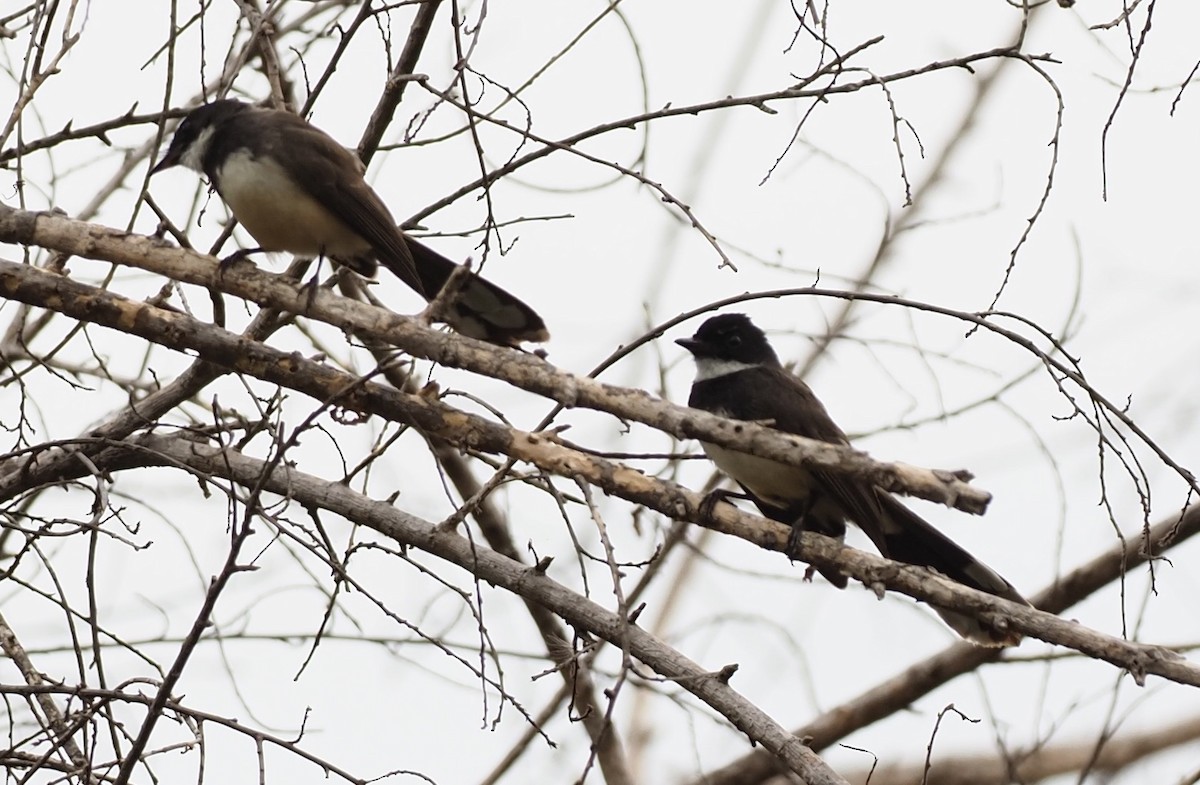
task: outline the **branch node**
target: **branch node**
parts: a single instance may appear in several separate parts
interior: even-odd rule
[[[646,607],[646,603],[642,602],[628,614],[627,620],[630,624],[634,624]]]
[[[719,682],[723,684],[728,684],[732,677],[740,667],[737,663],[732,663],[726,665],[714,674],[714,675]]]

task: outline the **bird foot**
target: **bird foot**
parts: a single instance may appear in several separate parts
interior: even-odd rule
[[[792,524],[785,546],[784,552],[788,557],[790,561],[803,560],[802,553],[802,535],[805,530],[802,517]],[[806,580],[811,580],[811,572],[813,568],[810,566],[806,572]]]
[[[730,503],[729,499],[745,499],[750,498],[745,494],[725,489],[715,489],[705,495],[698,509],[699,515],[705,519],[712,520],[716,505],[721,502]]]
[[[315,299],[320,286],[319,275],[319,265],[318,269],[310,279],[301,285],[300,289],[305,295],[305,308],[306,312],[311,311],[315,303]]]
[[[231,267],[243,261],[248,261],[250,256],[255,253],[261,252],[262,248],[253,248],[249,249],[239,249],[233,253],[219,260],[218,265],[218,274],[222,275]]]

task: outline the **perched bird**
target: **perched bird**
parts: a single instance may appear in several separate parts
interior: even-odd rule
[[[862,480],[820,470],[784,464],[709,443],[702,443],[705,453],[727,475],[736,481],[765,517],[793,526],[793,546],[802,530],[842,539],[847,519],[863,530],[883,556],[897,561],[930,568],[963,585],[1022,604],[1029,604],[1008,581],[980,562],[886,492]],[[835,444],[850,443],[809,387],[783,368],[764,333],[743,314],[722,314],[706,320],[692,337],[675,341],[693,355],[697,369],[688,404],[692,407],[737,420],[760,421],[778,430]],[[1019,635],[994,629],[962,614],[935,608],[951,628],[970,641],[987,646],[1016,645]],[[841,573],[822,572],[831,582],[843,589],[848,581]]]
[[[190,112],[179,125],[165,155],[151,171],[151,175],[180,164],[204,174],[237,219],[265,251],[282,251],[331,259],[369,278],[381,263],[426,300],[433,301],[458,265],[402,233],[379,196],[364,180],[361,160],[325,133],[291,112],[262,108],[228,98],[201,106]],[[437,316],[463,335],[516,348],[524,341],[541,342],[550,337],[540,316],[524,302],[479,276],[471,273]]]

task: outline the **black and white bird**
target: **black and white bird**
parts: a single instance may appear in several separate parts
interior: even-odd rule
[[[842,540],[848,520],[863,530],[883,556],[900,562],[927,567],[966,586],[1022,604],[1029,604],[1007,580],[988,568],[884,490],[860,480],[819,470],[789,465],[704,442],[703,449],[720,470],[738,483],[765,517],[792,526],[794,531],[810,531]],[[675,341],[693,355],[697,370],[688,403],[691,407],[733,419],[763,422],[778,430],[835,444],[849,444],[846,435],[834,422],[808,385],[784,369],[762,331],[743,314],[722,314],[706,320],[692,337]],[[935,609],[953,630],[974,643],[991,646],[1015,645],[1021,638],[1010,632],[994,629],[964,614]],[[839,573],[821,573],[842,589],[848,581]]]
[[[264,251],[282,251],[331,259],[367,277],[373,276],[380,262],[427,301],[433,301],[458,265],[402,233],[378,194],[365,182],[361,160],[325,133],[291,112],[262,108],[229,98],[200,106],[189,113],[179,125],[162,160],[152,169],[151,175],[180,164],[204,174],[235,217]],[[438,316],[461,334],[502,345],[518,347],[523,341],[542,342],[550,337],[540,316],[521,300],[477,275],[471,273]]]

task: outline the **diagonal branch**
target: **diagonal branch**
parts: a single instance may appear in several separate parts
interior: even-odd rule
[[[720,504],[710,519],[703,514],[703,497],[673,482],[651,478],[634,469],[567,448],[550,436],[514,430],[421,396],[406,395],[390,387],[340,372],[320,363],[267,347],[178,313],[135,302],[32,268],[0,261],[0,292],[11,298],[52,304],[64,314],[135,334],[173,349],[192,351],[217,364],[302,392],[323,402],[409,424],[434,437],[487,452],[496,452],[529,462],[546,471],[590,483],[612,494],[671,516],[695,522],[774,550],[785,550],[790,528]],[[805,559],[819,568],[838,570],[874,589],[887,587],[945,609],[967,613],[1002,631],[1008,629],[1076,650],[1127,670],[1141,684],[1148,673],[1200,687],[1200,667],[1165,648],[1127,641],[957,584],[921,569],[903,565],[848,548],[828,538],[806,533],[801,540]],[[315,302],[338,298],[320,292]]]
[[[964,643],[957,643],[834,708],[795,730],[796,735],[807,739],[815,750],[825,749],[854,732],[889,716],[950,681],[983,665],[1000,659],[1003,650],[990,650]],[[1144,537],[1129,537],[1094,559],[1062,577],[1030,599],[1034,605],[1047,611],[1060,614],[1129,571],[1179,545],[1200,532],[1200,507],[1192,507],[1179,516],[1172,516],[1154,525]],[[705,776],[703,785],[753,785],[776,773],[776,765],[770,757],[755,751]]]
[[[136,438],[139,447],[208,477],[217,476],[287,497],[303,505],[327,509],[375,530],[401,544],[419,549],[457,565],[486,581],[549,608],[574,627],[586,630],[613,643],[627,642],[633,655],[664,678],[678,684],[717,711],[811,785],[846,785],[846,781],[829,768],[815,753],[730,687],[724,671],[710,672],[672,648],[608,610],[549,578],[541,569],[516,562],[467,539],[395,508],[392,504],[368,498],[343,485],[281,465],[274,467],[230,449],[218,449],[173,436],[146,434]]]
[[[220,290],[267,306],[314,318],[445,365],[496,378],[571,407],[591,408],[654,427],[680,438],[696,438],[792,465],[804,465],[864,478],[886,490],[904,492],[975,514],[983,514],[991,495],[966,483],[962,472],[936,472],[902,464],[876,462],[855,449],[782,433],[764,426],[730,420],[652,398],[646,391],[619,387],[557,369],[539,357],[429,330],[410,319],[325,292],[300,291],[290,280],[244,265],[222,272],[216,260],[188,250],[170,247],[154,239],[52,215],[20,211],[0,205],[0,241],[37,245],[148,270],[179,281]],[[94,306],[91,288],[16,264],[0,262],[4,273],[3,296],[40,305],[48,291],[57,290],[54,300],[66,299],[68,292]],[[86,307],[71,314],[83,320],[94,321]],[[0,476],[0,499],[5,481]]]

